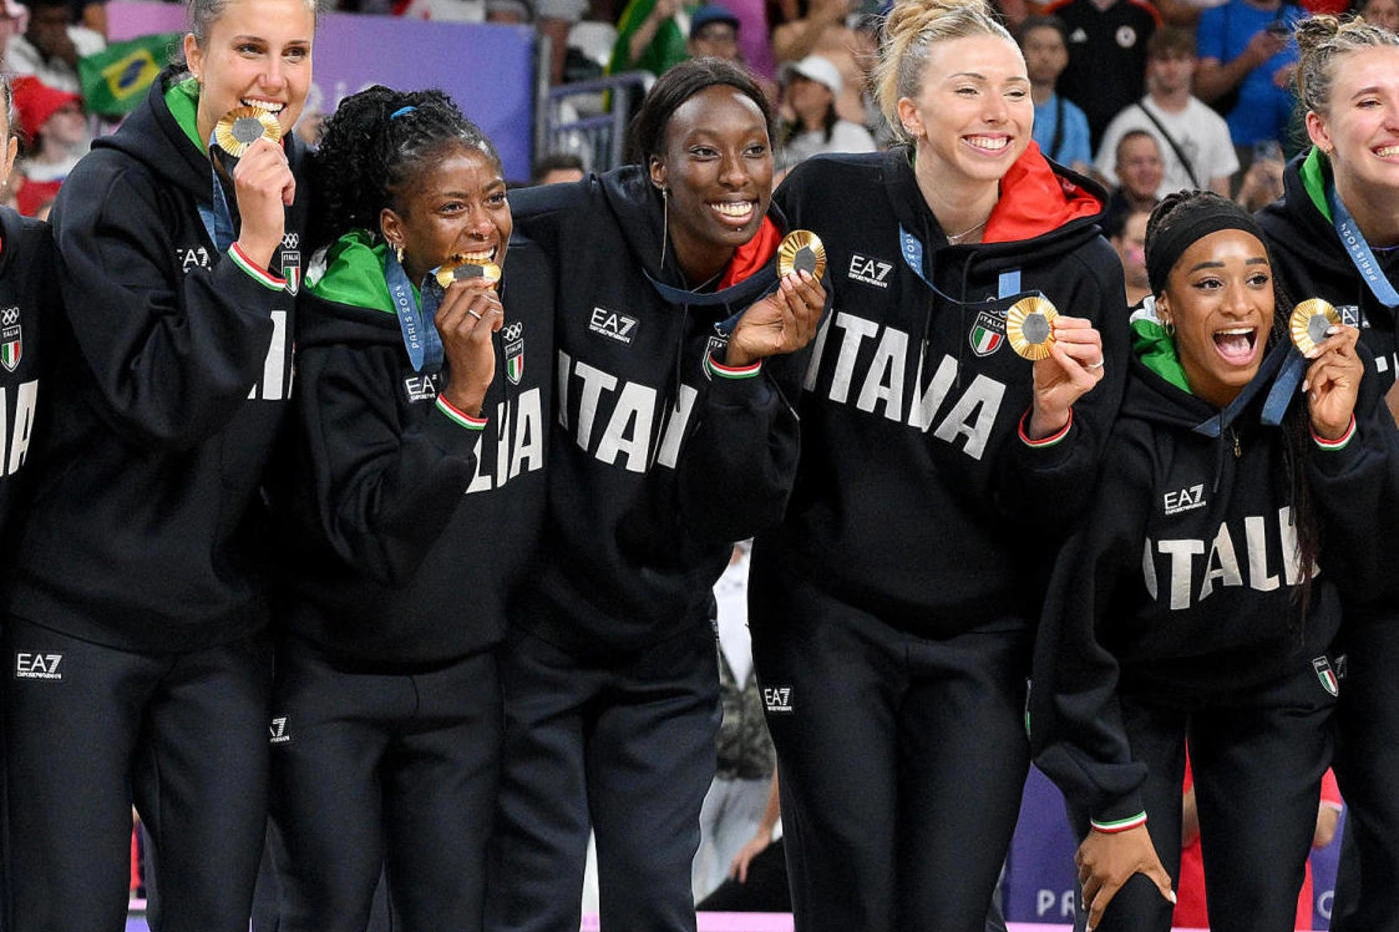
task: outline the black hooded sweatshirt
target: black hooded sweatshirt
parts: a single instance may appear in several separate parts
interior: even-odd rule
[[[1261,210],[1256,216],[1274,256],[1274,269],[1292,302],[1319,297],[1335,305],[1345,321],[1361,328],[1361,341],[1374,357],[1373,371],[1379,375],[1382,390],[1387,390],[1399,374],[1399,346],[1396,342],[1396,310],[1383,307],[1365,283],[1333,226],[1325,191],[1332,181],[1329,163],[1315,148],[1293,160],[1284,172],[1284,197]],[[1399,250],[1375,250],[1375,257],[1388,278],[1399,287]]]
[[[1266,426],[1259,417],[1271,380],[1265,363],[1251,388],[1261,390],[1234,414],[1222,413],[1134,357],[1128,387],[1090,516],[1060,554],[1045,606],[1035,661],[1029,723],[1036,762],[1101,827],[1139,818],[1145,765],[1133,760],[1119,712],[1118,695],[1188,710],[1216,704],[1247,704],[1250,695],[1313,666],[1323,689],[1335,673],[1328,653],[1340,628],[1342,595],[1374,584],[1387,571],[1369,552],[1355,553],[1345,540],[1379,532],[1375,502],[1394,493],[1395,428],[1368,378],[1357,406],[1357,426],[1347,446],[1320,450],[1309,438],[1304,474],[1323,542],[1303,621],[1299,616],[1303,568],[1297,552],[1284,427]],[[1222,429],[1212,438],[1199,429],[1218,415]]]
[[[237,640],[267,624],[262,477],[290,397],[293,293],[300,284],[299,234],[305,218],[305,185],[299,185],[275,267],[286,279],[216,250],[197,207],[212,203],[211,163],[194,141],[194,90],[167,72],[115,135],[100,138],[64,183],[51,214],[68,326],[56,374],[61,384],[40,449],[38,486],[16,562],[8,568],[9,611],[36,623],[108,646],[141,651],[194,649]],[[293,172],[299,174],[303,148],[293,135],[284,142]]]
[[[653,645],[709,618],[712,586],[727,564],[732,544],[780,518],[797,460],[798,424],[793,405],[804,355],[769,358],[752,378],[727,379],[704,364],[711,351],[722,364],[726,329],[721,326],[777,286],[773,260],[745,280],[714,294],[689,293],[670,249],[664,265],[662,199],[639,166],[627,166],[579,182],[511,192],[515,229],[538,243],[556,266],[556,424],[550,450],[548,516],[538,575],[528,587],[516,616],[523,627],[572,652]],[[785,225],[779,212],[768,212],[780,231]]]
[[[1127,349],[1127,318],[1120,264],[1097,228],[1105,198],[1097,185],[1047,163],[1032,144],[1007,174],[984,244],[950,246],[920,193],[907,147],[866,155],[820,155],[798,165],[774,197],[796,227],[813,230],[826,244],[834,306],[815,342],[802,405],[802,462],[786,519],[754,546],[754,573],[763,573],[772,560],[834,598],[879,616],[885,624],[926,637],[948,637],[989,623],[1028,630],[1037,615],[1054,544],[1089,499],[1104,442],[1121,398]],[[1071,425],[1059,443],[1032,448],[1017,436],[1017,426],[1031,406],[1032,363],[1014,354],[1006,337],[1005,314],[1016,297],[1036,290],[1048,297],[1061,313],[1091,319],[1102,335],[1106,377],[1074,405]],[[905,254],[923,248],[925,262]]]
[[[55,282],[54,244],[47,223],[23,217],[9,208],[0,208],[0,478],[0,523],[11,536],[16,528],[9,524],[11,515],[22,522],[36,470],[24,467],[30,462],[30,449],[47,418],[48,394],[53,390],[51,352],[53,330],[61,325],[62,306]]]
[[[294,492],[291,510],[299,522],[287,581],[294,593],[285,616],[289,629],[344,665],[380,670],[447,663],[496,644],[504,633],[508,593],[522,580],[542,524],[546,493],[544,472],[552,383],[553,280],[537,246],[512,238],[499,288],[506,321],[494,338],[497,362],[494,380],[483,402],[484,429],[474,429],[435,402],[445,374],[414,371],[383,275],[385,247],[358,233],[342,237],[330,250],[327,274],[298,300],[297,466],[290,478]]]

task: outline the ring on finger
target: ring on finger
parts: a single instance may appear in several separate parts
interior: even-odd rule
[[[479,321],[482,319],[482,315],[474,309],[468,309],[467,313]]]
[[[1096,363],[1088,364],[1085,368],[1092,370],[1104,368],[1105,360],[1101,357]]]

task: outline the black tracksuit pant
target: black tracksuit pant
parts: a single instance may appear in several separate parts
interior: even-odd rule
[[[1215,932],[1291,932],[1295,925],[1297,900],[1316,827],[1322,777],[1334,751],[1331,718],[1336,700],[1324,688],[1310,661],[1298,660],[1298,673],[1252,695],[1176,702],[1125,695],[1120,698],[1123,722],[1135,759],[1146,764],[1149,774],[1142,790],[1150,837],[1174,884],[1178,881],[1181,845],[1182,791],[1187,737],[1194,780],[1211,929]],[[1170,932],[1173,907],[1143,875],[1135,875],[1108,905],[1099,932]],[[1080,838],[1088,831],[1087,813],[1072,813]],[[1087,913],[1080,908],[1076,928],[1082,929]]]
[[[1348,811],[1331,928],[1337,932],[1399,932],[1399,788],[1399,614],[1387,612],[1346,629],[1347,672],[1338,709],[1337,777]]]
[[[768,724],[778,753],[784,836],[798,932],[982,932],[1017,819],[1030,756],[1023,715],[1030,648],[1028,632],[1012,621],[1001,630],[976,630],[944,640],[922,638],[892,628],[874,616],[839,602],[802,580],[779,575],[774,568],[749,580],[754,660],[764,694]]]
[[[720,716],[716,645],[713,627],[706,621],[658,644],[635,650],[600,650],[584,658],[522,631],[512,634],[502,660],[506,715],[504,765],[489,891],[487,929],[491,932],[576,932],[580,923],[581,895],[590,824],[596,838],[602,928],[654,932],[693,932],[696,927],[690,871],[699,842],[699,813],[716,768],[715,742]]]
[[[142,654],[96,645],[9,615],[3,633],[4,654],[13,672],[3,678],[9,828],[11,859],[9,929],[19,932],[119,932],[127,919],[132,801],[151,838],[150,867],[161,876],[148,914],[152,928],[161,932],[246,932],[263,839],[266,813],[267,726],[272,664],[271,639],[263,634],[222,646],[179,653]]]
[[[278,649],[271,746],[273,851],[281,893],[280,932],[364,932],[381,871],[385,871],[396,928],[409,932],[474,932],[482,927],[486,853],[498,782],[502,709],[496,655],[490,650],[431,670],[409,673],[352,672],[336,666],[305,641],[288,637]]]

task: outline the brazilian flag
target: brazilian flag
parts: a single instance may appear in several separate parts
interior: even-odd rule
[[[182,40],[182,33],[163,33],[149,35],[110,45],[102,52],[78,59],[78,72],[86,110],[90,113],[112,117],[122,116],[136,107]]]

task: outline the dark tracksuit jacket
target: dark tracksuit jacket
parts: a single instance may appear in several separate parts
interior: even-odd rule
[[[1340,627],[1342,594],[1371,590],[1384,573],[1381,562],[1344,544],[1376,529],[1375,503],[1393,491],[1394,429],[1368,380],[1357,407],[1357,428],[1342,449],[1311,449],[1303,470],[1324,542],[1304,621],[1298,618],[1303,571],[1297,551],[1284,429],[1260,423],[1261,400],[1271,381],[1266,372],[1254,381],[1264,390],[1235,415],[1222,412],[1188,392],[1180,369],[1134,358],[1129,386],[1090,516],[1061,554],[1046,605],[1032,693],[1030,723],[1037,762],[1096,826],[1112,829],[1140,819],[1146,763],[1134,758],[1118,711],[1119,695],[1144,704],[1183,708],[1242,705],[1290,677],[1315,675],[1313,700],[1324,703],[1335,685],[1332,646]],[[1196,429],[1218,415],[1223,428],[1217,438]],[[1138,345],[1145,354],[1160,336],[1147,334]]]
[[[535,241],[555,262],[557,300],[556,359],[557,422],[549,465],[550,504],[539,569],[516,614],[519,624],[568,651],[644,647],[704,623],[710,618],[711,588],[727,564],[732,543],[777,520],[785,504],[797,458],[798,424],[794,406],[803,356],[770,358],[752,378],[732,379],[713,372],[704,362],[712,351],[722,364],[725,321],[741,313],[776,284],[774,261],[731,288],[709,295],[688,294],[672,255],[661,265],[663,247],[661,198],[641,168],[631,165],[575,184],[524,189],[510,195],[516,230]],[[768,215],[783,230],[781,213]]]
[[[371,670],[448,663],[496,645],[504,634],[508,595],[521,581],[538,540],[545,504],[545,461],[551,409],[552,283],[536,246],[519,240],[511,244],[500,292],[507,315],[496,336],[496,376],[483,404],[484,429],[473,429],[436,401],[444,373],[414,372],[384,278],[384,247],[355,232],[340,239],[329,251],[326,275],[302,298],[298,313],[299,435],[293,511],[301,524],[286,620],[290,631],[325,654]]]
[[[98,643],[135,651],[184,650],[232,642],[265,627],[268,621],[262,481],[291,394],[293,297],[300,282],[299,234],[307,211],[304,195],[287,212],[287,232],[271,273],[214,246],[197,209],[212,200],[209,159],[195,143],[194,96],[166,74],[116,134],[101,138],[64,183],[51,218],[60,255],[59,276],[70,332],[57,363],[61,383],[39,456],[42,463],[35,499],[15,564],[9,568],[9,611],[31,621]],[[300,168],[303,148],[294,137],[285,142],[293,173]]]
[[[1391,840],[1399,834],[1399,702],[1399,679],[1394,672],[1399,656],[1399,574],[1393,574],[1391,587],[1371,598],[1347,601],[1343,637],[1349,659],[1347,688],[1342,694],[1337,772],[1348,807],[1348,829],[1332,925],[1339,932],[1368,932],[1372,929],[1399,929],[1399,896],[1394,895],[1391,880],[1399,871],[1399,854]],[[1320,296],[1337,307],[1344,319],[1361,327],[1361,341],[1373,357],[1371,367],[1380,391],[1388,391],[1399,375],[1399,342],[1396,338],[1396,309],[1383,307],[1362,278],[1334,227],[1325,191],[1332,185],[1329,161],[1314,148],[1288,165],[1284,175],[1285,196],[1256,215],[1276,259],[1274,269],[1294,301]],[[1392,567],[1399,558],[1399,538],[1385,531],[1352,542],[1357,551],[1383,552]],[[1391,283],[1399,284],[1399,250],[1374,250],[1375,259]],[[1399,513],[1399,501],[1384,505],[1388,528]]]
[[[0,523],[11,536],[18,530],[9,521],[23,522],[36,470],[23,468],[30,462],[30,450],[42,428],[53,385],[46,376],[51,369],[50,354],[54,331],[61,327],[62,304],[55,283],[54,243],[46,223],[22,217],[11,209],[0,209],[0,478]]]

